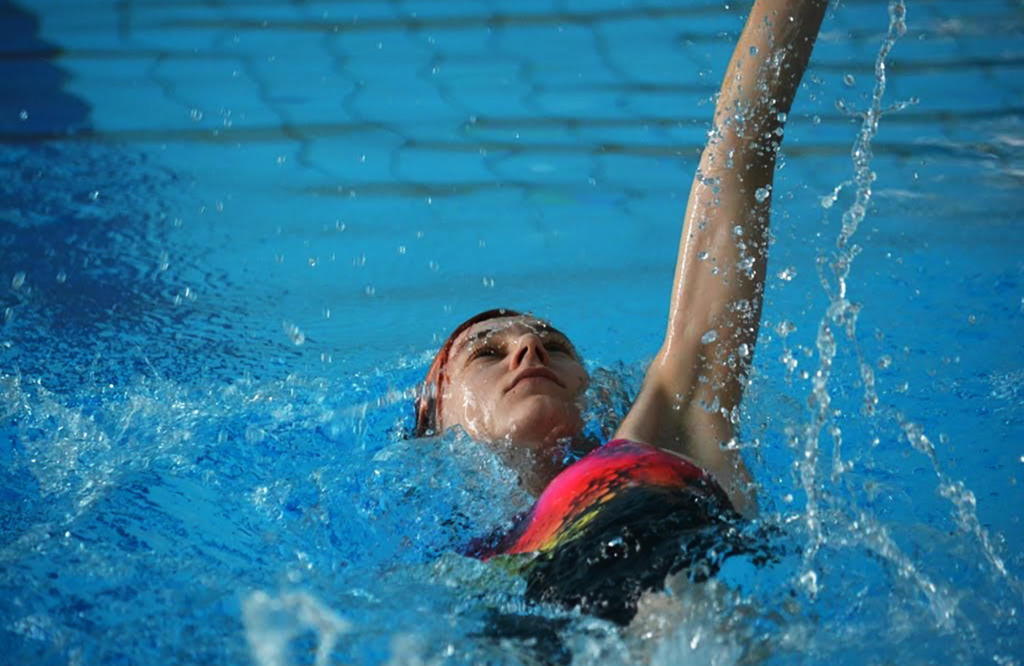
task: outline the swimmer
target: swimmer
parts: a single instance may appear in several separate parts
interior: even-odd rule
[[[811,53],[827,4],[826,0],[756,0],[733,53],[716,102],[711,131],[693,180],[681,232],[664,342],[647,370],[642,389],[615,433],[615,438],[641,442],[684,457],[716,478],[736,510],[749,515],[757,509],[751,479],[738,451],[726,444],[734,439],[736,417],[757,337],[764,286],[773,173],[784,124]],[[567,337],[548,322],[509,310],[493,310],[474,316],[456,328],[436,356],[416,403],[416,435],[437,434],[459,425],[475,440],[496,446],[520,474],[525,487],[536,496],[560,473],[565,444],[580,440],[582,430],[581,401],[589,380],[578,352]]]

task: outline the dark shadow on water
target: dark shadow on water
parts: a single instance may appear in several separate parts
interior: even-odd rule
[[[35,15],[5,0],[0,0],[0,140],[18,140],[27,137],[55,137],[89,129],[89,119],[91,108],[87,102],[63,90],[70,75],[52,61],[63,53],[61,49],[42,40],[39,35],[39,21]]]
[[[236,330],[245,312],[190,300],[186,287],[199,284],[216,293],[225,279],[203,267],[201,252],[174,245],[172,217],[187,183],[135,147],[103,141],[80,140],[91,135],[91,105],[63,89],[71,75],[54,62],[64,51],[40,38],[40,20],[32,13],[6,0],[0,0],[0,346],[0,375],[11,374],[34,379],[59,392],[129,381],[141,375],[169,378],[211,374],[235,378],[245,374],[256,377],[280,358],[285,366],[297,353],[283,344],[267,343],[259,355],[240,352]]]

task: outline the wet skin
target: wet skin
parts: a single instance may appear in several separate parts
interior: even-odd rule
[[[549,455],[559,444],[578,435],[582,429],[581,406],[583,393],[590,379],[569,339],[545,322],[526,315],[486,320],[467,329],[454,341],[443,384],[440,419],[443,430],[460,424],[474,439],[532,452],[536,464]]]

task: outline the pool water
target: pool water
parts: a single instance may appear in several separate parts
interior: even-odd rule
[[[530,502],[500,460],[456,432],[438,440],[410,440],[412,396],[437,346],[456,321],[499,304],[547,316],[574,339],[594,376],[592,431],[613,422],[660,342],[682,211],[721,76],[747,5],[589,0],[469,3],[292,1],[1,2],[0,6],[0,429],[0,654],[2,663],[542,663],[556,655],[577,663],[1022,663],[1024,598],[1024,363],[1024,196],[1024,17],[1015,2],[908,2],[906,34],[892,33],[885,2],[842,2],[831,9],[790,119],[775,187],[772,254],[763,324],[739,439],[759,486],[760,526],[775,532],[769,564],[737,555],[705,584],[675,576],[626,629],[563,609],[526,604],[522,579],[456,553],[471,538],[498,528]],[[533,621],[536,631],[497,639],[490,630],[496,613]],[[857,219],[856,202],[868,204],[848,244],[836,243]],[[881,112],[876,134],[863,128],[873,101]],[[876,71],[880,47],[890,43],[882,80]]]

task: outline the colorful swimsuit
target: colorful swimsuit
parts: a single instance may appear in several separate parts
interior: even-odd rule
[[[528,599],[561,604],[626,625],[632,618],[642,592],[663,587],[665,576],[688,568],[691,577],[702,579],[714,573],[723,556],[735,552],[722,537],[736,533],[736,513],[721,487],[706,471],[680,457],[647,444],[615,439],[568,467],[549,484],[532,509],[510,532],[492,545],[473,553],[482,560],[497,558],[526,577]]]

